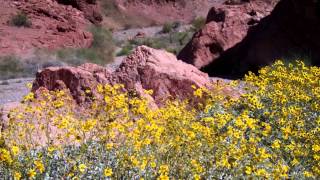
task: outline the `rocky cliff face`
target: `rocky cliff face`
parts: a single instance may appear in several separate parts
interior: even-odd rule
[[[193,64],[207,72],[212,76],[218,76],[232,78],[242,77],[248,70],[256,71],[262,66],[267,65],[280,58],[290,59],[295,58],[305,58],[315,65],[320,65],[320,38],[319,34],[320,26],[320,16],[319,11],[320,5],[318,1],[308,0],[303,1],[297,0],[281,0],[274,8],[269,5],[265,6],[259,10],[250,7],[254,7],[259,8],[258,3],[264,3],[268,2],[256,0],[249,3],[233,6],[225,5],[221,8],[214,7],[209,13],[207,25],[199,32],[195,35],[193,39],[178,57],[187,62]],[[269,16],[268,10],[273,10]],[[237,9],[231,16],[233,9]]]

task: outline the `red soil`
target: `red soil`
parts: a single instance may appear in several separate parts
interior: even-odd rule
[[[186,23],[191,22],[195,17],[200,16],[206,17],[207,13],[212,6],[216,4],[221,4],[225,0],[115,0],[122,11],[123,11],[134,16],[138,15],[149,18],[149,19],[158,24],[162,24],[167,22],[180,21]]]
[[[61,5],[54,1],[50,0],[32,0],[24,1],[0,0],[0,54],[1,56],[13,54],[23,56],[27,56],[32,53],[35,49],[49,49],[51,50],[66,47],[71,47],[75,48],[80,47],[87,47],[91,45],[92,39],[92,34],[86,31],[87,26],[91,23],[85,19],[82,12],[70,6]],[[29,28],[25,27],[15,27],[9,23],[12,17],[19,12],[22,12],[26,14],[33,25]]]

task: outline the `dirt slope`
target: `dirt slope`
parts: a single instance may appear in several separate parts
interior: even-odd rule
[[[201,16],[205,17],[212,6],[218,4],[225,2],[225,0],[114,0],[117,6],[122,13],[129,17],[139,17],[143,21],[147,21],[151,22],[155,24],[162,24],[168,22],[181,21],[179,22],[190,23],[196,16]]]
[[[85,30],[90,23],[84,16],[83,12],[73,7],[59,4],[57,2],[49,0],[36,0],[22,1],[0,0],[0,55],[6,55],[13,54],[26,56],[36,49],[40,49],[44,48],[53,49],[64,47],[87,47],[91,45],[92,39],[92,35]],[[22,12],[26,14],[31,23],[31,27],[17,27],[9,23],[18,12]]]

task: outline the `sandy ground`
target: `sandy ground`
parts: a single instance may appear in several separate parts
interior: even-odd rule
[[[127,41],[134,38],[138,33],[143,33],[146,38],[150,37],[154,38],[168,35],[166,34],[161,33],[163,26],[151,26],[153,27],[139,28],[131,29],[119,31],[113,33],[113,36],[116,41]],[[193,26],[189,25],[181,25],[174,31],[180,32],[184,32],[191,28]]]
[[[0,81],[0,105],[6,104],[9,103],[18,102],[22,100],[23,96],[25,96],[29,91],[29,90],[26,86],[26,84],[31,83],[33,80],[33,78],[24,78],[20,79],[14,79],[2,81]]]

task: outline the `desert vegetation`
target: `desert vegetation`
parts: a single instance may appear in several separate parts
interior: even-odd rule
[[[41,97],[35,98],[32,92],[24,98],[23,107],[12,111],[1,133],[0,166],[0,177],[20,179],[25,178],[48,178],[131,179],[249,179],[318,179],[320,174],[319,157],[320,148],[319,144],[320,80],[320,68],[307,66],[301,61],[286,65],[281,61],[277,61],[274,65],[260,69],[259,74],[247,73],[243,82],[233,81],[229,84],[221,83],[214,84],[211,88],[194,88],[194,96],[201,99],[200,103],[185,101],[168,100],[159,108],[150,108],[148,100],[132,93],[124,92],[122,85],[98,85],[96,89],[101,98],[94,99],[90,90],[86,91],[87,96],[93,98],[91,103],[85,108],[80,110],[73,102],[67,91],[43,91]],[[242,91],[240,97],[223,94],[224,87]],[[146,91],[148,95],[153,91]]]
[[[177,29],[182,25],[178,22],[174,22],[176,23],[167,23],[163,25],[161,31],[159,31],[157,35],[153,37],[142,37],[134,38],[130,40],[126,41],[122,41],[118,42],[118,43],[121,48],[121,50],[115,55],[120,56],[128,55],[138,46],[144,45],[157,49],[164,49],[174,54],[178,54],[183,47],[187,44],[192,37],[195,31],[194,25],[190,25],[192,26],[185,28],[181,28],[184,30],[181,30]]]
[[[162,25],[162,28],[155,37],[144,37],[136,38],[126,41],[122,41],[118,43],[121,49],[115,56],[120,56],[129,55],[136,46],[145,45],[157,49],[164,49],[174,54],[178,54],[186,45],[190,40],[195,32],[199,31],[205,24],[206,20],[202,17],[196,17],[191,23],[190,25],[184,25],[179,22],[168,22]],[[186,26],[181,30],[178,29],[183,26]]]
[[[11,21],[10,19],[9,24],[14,26],[21,27],[30,27],[32,24],[28,17],[25,13],[21,12],[19,12],[17,13],[11,17]]]
[[[44,68],[55,66],[57,66],[56,67],[65,65],[65,63],[53,58],[49,55],[38,54],[34,56],[29,58],[23,59],[17,56],[11,55],[0,57],[0,80],[5,80],[9,79],[22,78],[33,77],[36,72]]]
[[[320,179],[320,74],[319,61],[319,2],[312,0],[301,1],[297,0],[216,1],[176,0],[90,0],[56,1],[36,0],[20,1],[0,0],[0,114],[0,179],[155,179],[159,180],[184,179]],[[22,84],[29,83],[27,88]]]
[[[15,78],[29,77],[31,74],[36,73],[39,69],[40,68],[45,67],[46,63],[36,62],[30,59],[31,60],[26,60],[24,61],[15,56],[11,55],[8,56],[0,57],[0,80],[3,80]]]
[[[206,18],[202,17],[197,17],[191,22],[192,26],[192,30],[196,32],[197,31],[198,31],[204,27],[206,23]]]
[[[98,26],[93,26],[89,29],[93,36],[93,41],[91,47],[87,48],[73,49],[62,49],[58,51],[57,50],[57,55],[58,59],[70,65],[78,65],[82,64],[86,62],[90,62],[102,65],[112,62],[114,57],[114,52],[115,46],[114,41],[112,35],[110,31],[102,27]]]

